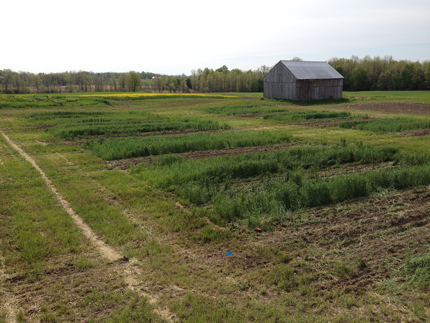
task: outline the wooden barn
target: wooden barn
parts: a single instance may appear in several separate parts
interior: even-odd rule
[[[302,61],[295,61],[281,60],[274,66],[264,78],[264,98],[287,99],[298,101],[303,101],[325,99],[333,98],[334,99],[342,99],[343,76],[326,62]]]

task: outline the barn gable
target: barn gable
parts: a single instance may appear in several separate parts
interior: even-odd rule
[[[342,98],[343,76],[340,74],[326,62],[293,61],[281,60],[276,64],[264,78],[264,97],[270,98],[281,99],[301,100],[301,101],[333,98],[338,99]]]

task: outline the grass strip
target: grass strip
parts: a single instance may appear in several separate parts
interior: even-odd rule
[[[351,113],[346,111],[339,112],[323,111],[299,111],[297,112],[289,112],[269,114],[264,115],[262,119],[273,119],[290,122],[295,122],[316,119],[330,119],[339,118],[343,119],[352,117]]]
[[[274,180],[268,179],[262,183],[252,185],[245,190],[234,188],[230,190],[221,189],[211,197],[211,201],[214,205],[214,212],[221,217],[228,221],[247,218],[250,225],[267,224],[277,221],[282,221],[289,212],[304,208],[327,205],[361,197],[367,197],[374,192],[384,189],[403,189],[430,184],[430,164],[419,166],[410,166],[398,168],[344,176],[339,176],[327,179],[309,180],[302,178],[300,174],[290,174],[286,179]]]
[[[277,112],[286,111],[286,109],[273,106],[271,107],[264,107],[260,105],[254,104],[243,104],[241,105],[229,105],[214,107],[208,107],[203,109],[205,112],[213,114],[224,115],[234,115],[251,114],[258,113]]]
[[[277,173],[282,174],[300,168],[304,169],[317,168],[348,163],[360,163],[364,164],[394,160],[398,149],[389,147],[376,148],[360,144],[352,145],[341,144],[331,147],[303,147],[286,150],[263,153],[246,154],[237,156],[228,156],[197,160],[186,160],[178,156],[166,156],[157,160],[150,166],[144,163],[131,168],[131,172],[154,185],[165,188],[173,186],[181,186],[189,182],[212,183],[207,185],[226,182],[238,178],[242,179]]]
[[[226,148],[267,145],[279,143],[291,140],[291,136],[281,132],[242,132],[210,133],[200,133],[183,135],[161,136],[154,136],[141,138],[137,137],[133,138],[114,138],[107,140],[103,139],[86,141],[84,147],[105,160],[114,160],[135,157],[142,157],[152,155],[179,153],[194,151],[201,151],[213,149],[222,149]]]
[[[425,129],[430,128],[430,120],[426,119],[397,118],[383,118],[379,119],[375,119],[368,121],[347,121],[339,123],[339,127],[348,129],[361,130],[376,132],[397,132],[409,130]]]
[[[113,112],[103,111],[96,111],[92,112],[86,111],[51,111],[47,112],[43,112],[33,113],[26,115],[26,118],[33,123],[42,124],[48,123],[51,124],[68,124],[91,123],[91,124],[95,123],[115,121],[117,122],[128,121],[141,122],[142,120],[161,119],[167,119],[167,118],[150,112],[144,111]]]
[[[81,124],[71,124],[59,125],[48,129],[49,132],[54,135],[63,139],[74,139],[80,137],[85,137],[103,135],[130,135],[149,132],[177,131],[194,130],[209,130],[228,129],[231,127],[226,124],[220,124],[216,121],[210,120],[185,119],[177,120],[169,120],[148,120],[138,121],[116,122],[101,122]]]

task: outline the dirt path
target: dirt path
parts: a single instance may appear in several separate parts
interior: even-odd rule
[[[47,185],[55,195],[60,202],[62,206],[72,218],[75,223],[96,248],[104,258],[106,258],[110,261],[129,260],[112,247],[104,243],[91,229],[83,220],[79,215],[74,212],[69,203],[60,193],[42,170],[30,156],[22,150],[19,146],[9,139],[9,138],[4,132],[0,130],[0,133],[6,140],[16,151],[36,168],[41,175]],[[145,292],[142,287],[142,282],[140,278],[140,272],[138,268],[140,264],[138,260],[133,259],[124,263],[123,271],[124,279],[127,284],[129,289],[136,292],[143,297],[147,297],[150,304],[154,305],[158,302],[158,298]],[[156,307],[153,311],[169,322],[174,322],[174,315],[169,312],[167,308],[160,309]],[[13,297],[8,296],[7,299],[8,304],[12,304]]]

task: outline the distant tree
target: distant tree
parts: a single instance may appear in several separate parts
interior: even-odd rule
[[[13,78],[13,72],[9,69],[7,69],[2,71],[3,73],[3,81],[4,93],[7,94],[12,93],[11,86],[12,88]]]
[[[112,77],[112,84],[114,92],[117,92],[117,81],[116,77]]]
[[[430,63],[428,63],[427,66],[425,73],[425,82],[428,89],[430,89]]]
[[[293,61],[303,61],[303,59],[299,57],[294,57],[290,60]]]
[[[337,72],[343,76],[344,75],[344,71],[342,66],[336,66],[335,69]]]
[[[403,67],[400,72],[400,80],[401,84],[400,85],[400,89],[409,90],[413,90],[414,88],[413,79],[415,72],[415,68],[413,63],[409,63],[404,66]]]
[[[182,93],[187,93],[189,92],[189,88],[187,84],[187,78],[184,73],[183,75],[182,73],[180,80],[180,84],[179,86]]]
[[[127,73],[126,80],[126,85],[128,89],[128,91],[133,92],[139,91],[142,85],[142,81],[139,74],[133,71],[129,71],[131,72]]]
[[[119,87],[121,91],[125,91],[126,83],[126,75],[125,73],[121,73],[118,78],[118,81]]]
[[[353,85],[354,90],[359,91],[369,90],[368,89],[368,76],[367,72],[361,65],[357,65],[353,70],[351,74]]]
[[[67,86],[69,93],[73,93],[75,84],[75,73],[69,72],[71,73],[66,73],[66,78]]]
[[[98,73],[94,76],[93,80],[95,88],[95,92],[103,92],[104,90],[104,80],[103,75],[100,74],[102,73]]]
[[[195,93],[197,90],[198,79],[196,70],[192,69],[191,72],[190,83],[191,81],[191,87]]]
[[[36,74],[34,75],[33,75],[32,79],[32,83],[36,89],[36,92],[39,93],[41,89],[42,81],[43,80],[39,77],[40,76]]]
[[[225,65],[223,65],[223,66],[215,70],[217,72],[224,73],[228,73],[228,71],[229,71],[227,66]]]
[[[377,82],[376,89],[381,91],[388,90],[392,89],[392,76],[390,72],[388,71],[383,71],[379,76]]]
[[[425,90],[426,88],[425,79],[425,75],[424,71],[421,67],[417,67],[415,70],[415,72],[412,78],[412,83],[414,91],[415,90]]]
[[[14,92],[17,93],[22,93],[21,84],[21,79],[18,73],[15,73],[13,76]]]

